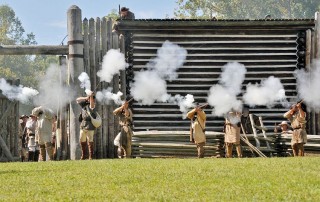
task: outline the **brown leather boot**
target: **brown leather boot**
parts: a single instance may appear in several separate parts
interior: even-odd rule
[[[45,145],[43,144],[38,146],[40,146],[40,161],[46,161],[46,152]]]
[[[87,143],[85,142],[81,142],[81,150],[82,152],[80,160],[84,160],[85,159],[86,147]]]
[[[89,150],[89,160],[92,160],[93,154],[94,153],[93,142],[89,142],[88,144]]]

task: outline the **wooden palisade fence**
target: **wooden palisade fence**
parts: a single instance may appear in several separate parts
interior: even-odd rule
[[[130,86],[126,84],[132,80],[134,72],[143,69],[145,64],[153,57],[163,41],[169,40],[186,48],[189,52],[186,64],[179,71],[179,78],[168,84],[168,93],[184,95],[189,92],[194,94],[197,101],[204,102],[209,87],[217,82],[223,65],[229,61],[242,61],[248,68],[248,77],[243,85],[252,82],[256,82],[270,75],[280,76],[284,83],[286,94],[291,98],[296,97],[296,82],[292,74],[293,70],[297,68],[309,68],[312,61],[320,59],[320,14],[316,13],[316,19],[290,20],[172,20],[120,20],[119,29],[123,36],[112,32],[112,20],[106,18],[82,19],[81,8],[72,5],[67,11],[68,35],[68,45],[52,46],[0,46],[0,55],[39,54],[60,55],[60,63],[68,69],[68,80],[64,83],[74,87],[76,96],[84,96],[84,90],[80,88],[78,77],[82,72],[86,72],[90,77],[92,90],[96,91],[112,87],[115,94],[118,90],[124,93],[123,100],[130,91]],[[157,103],[151,106],[133,105],[136,130],[133,146],[135,156],[139,156],[139,150],[142,156],[152,156],[152,151],[157,151],[159,155],[180,152],[174,148],[182,148],[188,155],[195,156],[195,146],[187,142],[186,132],[189,126],[187,120],[182,120],[178,107],[167,103]],[[79,134],[79,123],[77,119],[81,109],[74,100],[70,105],[60,107],[60,126],[62,135],[60,153],[62,159],[79,159],[80,155]],[[95,140],[95,158],[114,158],[116,153],[113,141],[119,128],[117,119],[113,116],[112,112],[116,106],[113,102],[107,105],[97,103],[98,111],[103,120],[103,125],[96,131]],[[129,67],[127,71],[122,71],[120,75],[116,75],[110,83],[101,82],[95,73],[100,70],[103,57],[109,49],[118,49],[125,54]],[[1,99],[2,112],[0,117],[1,133],[0,145],[5,142],[12,155],[17,157],[17,131],[13,128],[7,132],[8,123],[18,123],[18,113],[16,105],[9,113],[4,110],[16,103]],[[223,155],[223,140],[221,134],[224,119],[217,119],[210,115],[210,110],[207,109],[208,119],[207,123],[208,143],[209,155]],[[263,117],[267,126],[270,130],[275,121],[280,122],[285,109],[274,109],[256,108],[252,112]],[[308,134],[319,134],[319,114],[311,111],[308,115],[309,121]],[[153,137],[158,144],[164,143],[171,146],[162,151],[152,149],[159,146],[152,144]],[[265,152],[270,153],[279,148],[277,141],[269,141],[273,148]],[[7,116],[2,116],[5,112],[11,114],[15,114],[14,122]],[[165,134],[161,132],[150,132],[148,137],[148,130],[171,131]],[[250,139],[253,144],[255,139]]]

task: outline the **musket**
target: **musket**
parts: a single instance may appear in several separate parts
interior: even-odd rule
[[[198,108],[204,108],[210,104],[208,103],[204,103],[206,104],[203,104],[199,106],[196,107]]]
[[[133,98],[132,98],[129,100],[125,102],[129,103],[135,99]]]

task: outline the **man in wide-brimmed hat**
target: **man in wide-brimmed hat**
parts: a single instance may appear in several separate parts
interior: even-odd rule
[[[120,140],[115,142],[117,143],[118,148],[117,152],[119,158],[125,157],[126,158],[130,158],[131,156],[131,150],[133,131],[133,114],[131,109],[130,108],[130,97],[127,97],[126,100],[123,105],[114,110],[113,113],[114,115],[119,117],[119,124],[121,128],[118,139]]]
[[[35,130],[36,136],[35,140],[38,141],[40,148],[40,160],[42,161],[46,161],[46,153],[48,154],[49,160],[53,160],[53,153],[51,141],[52,133],[52,124],[54,116],[54,114],[52,110],[46,107],[42,106],[38,107],[37,107],[32,110],[32,115],[36,116],[37,118],[36,131]]]
[[[288,119],[291,123],[293,130],[291,145],[292,147],[294,156],[304,156],[304,144],[306,144],[307,140],[306,125],[307,121],[306,120],[306,109],[305,105],[301,102],[297,102],[299,103],[292,105],[291,109],[287,112],[283,116]]]

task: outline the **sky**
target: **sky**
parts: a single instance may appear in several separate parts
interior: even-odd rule
[[[26,33],[34,32],[38,45],[60,45],[67,34],[67,10],[73,5],[77,5],[82,11],[82,19],[87,18],[87,19],[99,17],[101,18],[111,12],[112,9],[118,9],[119,5],[127,7],[135,14],[136,19],[157,18],[166,18],[166,16],[173,17],[174,8],[176,7],[176,0],[1,0],[0,5],[6,4],[14,10],[16,15],[22,23]],[[66,38],[63,42],[64,44],[68,43]]]

